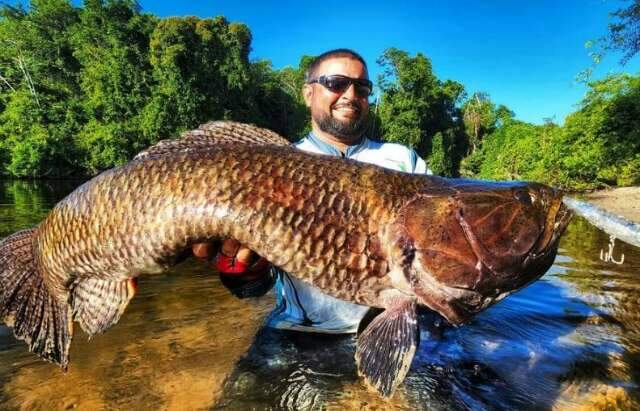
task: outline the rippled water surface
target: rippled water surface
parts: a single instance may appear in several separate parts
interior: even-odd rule
[[[479,315],[471,324],[458,328],[442,326],[432,313],[421,315],[421,344],[406,380],[392,400],[387,403],[361,385],[353,360],[355,342],[352,336],[333,337],[280,332],[261,328],[261,323],[273,305],[273,296],[239,301],[228,294],[210,269],[190,259],[165,274],[141,277],[137,295],[116,327],[88,341],[77,326],[71,349],[71,366],[66,374],[28,352],[24,343],[14,340],[9,329],[0,325],[0,409],[9,409],[350,409],[465,410],[554,409],[561,410],[640,409],[640,249],[617,242],[613,257],[626,256],[623,266],[599,260],[600,250],[607,249],[609,237],[580,218],[574,219],[560,245],[561,249],[553,267],[544,278]],[[51,207],[80,182],[46,182],[0,181],[0,238],[38,223]]]

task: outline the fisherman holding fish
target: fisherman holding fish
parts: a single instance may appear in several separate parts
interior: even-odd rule
[[[39,225],[16,232],[0,241],[0,319],[38,355],[67,369],[75,322],[91,337],[115,325],[136,293],[138,276],[161,273],[178,262],[186,249],[210,239],[232,238],[249,247],[226,241],[216,263],[233,292],[241,296],[265,293],[275,276],[278,302],[264,330],[295,330],[342,334],[354,333],[368,306],[381,310],[359,333],[355,353],[356,369],[370,387],[389,398],[406,376],[419,343],[418,307],[428,307],[454,325],[463,325],[484,309],[541,277],[554,262],[559,240],[571,217],[558,191],[537,183],[460,180],[430,176],[425,163],[411,150],[395,144],[373,142],[364,136],[371,85],[363,59],[353,51],[341,49],[320,55],[309,68],[302,93],[312,115],[312,132],[294,147],[276,133],[250,125],[223,121],[211,122],[183,134],[180,139],[164,139],[137,155],[131,162],[97,175],[56,204]],[[266,261],[253,264],[250,248],[285,270],[265,275]],[[195,255],[202,258],[212,254],[207,245],[195,247]]]
[[[348,49],[334,49],[321,54],[311,64],[305,74],[305,83],[302,90],[305,102],[311,113],[312,131],[295,145],[300,150],[352,159],[381,166],[390,169],[412,173],[431,174],[424,161],[412,150],[399,144],[375,142],[364,136],[368,126],[369,98],[372,91],[372,83],[369,79],[366,61],[357,53]],[[267,326],[279,329],[336,334],[355,333],[368,307],[337,299],[271,265],[248,248],[229,238],[224,241],[217,255],[212,243],[200,243],[193,246],[193,252],[196,257],[207,260],[212,259],[224,285],[240,298],[263,295],[272,287],[275,279],[277,306],[267,320]]]

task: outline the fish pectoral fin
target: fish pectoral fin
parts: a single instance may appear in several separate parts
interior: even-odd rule
[[[365,379],[366,383],[372,387],[385,397],[390,397],[407,374],[419,342],[419,335],[415,301],[407,297],[395,297],[384,311],[376,317],[372,321],[357,338],[356,359],[359,374]]]
[[[103,332],[118,321],[135,294],[136,288],[136,281],[133,277],[122,281],[85,278],[73,284],[71,302],[74,319],[79,322],[83,330],[91,336]]]

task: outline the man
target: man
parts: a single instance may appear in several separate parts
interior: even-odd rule
[[[372,90],[365,61],[354,51],[346,49],[336,49],[324,53],[317,57],[307,70],[303,90],[304,100],[311,113],[312,132],[294,145],[304,151],[344,157],[374,164],[391,169],[415,173],[430,173],[424,161],[412,150],[397,144],[374,142],[365,137],[369,107],[368,99]],[[216,265],[224,284],[240,297],[263,294],[272,284],[272,277],[276,282],[277,306],[267,320],[267,325],[273,328],[338,334],[357,332],[358,325],[368,308],[334,298],[276,268],[269,272],[267,263],[262,258],[251,264],[255,259],[254,253],[234,240],[226,240],[216,258]],[[197,257],[207,259],[214,253],[210,244],[196,244],[192,250]]]

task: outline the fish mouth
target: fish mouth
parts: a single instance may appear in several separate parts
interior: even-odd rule
[[[528,274],[531,278],[521,286],[525,286],[529,282],[536,279],[543,274],[552,264],[557,252],[557,249],[560,238],[566,229],[573,216],[573,212],[562,202],[561,196],[553,206],[553,214],[549,213],[545,226],[545,229],[536,249],[527,256],[523,264],[527,268],[527,272],[522,276],[527,280]],[[543,273],[536,277],[541,271]]]
[[[537,197],[524,198],[521,190],[514,189],[514,196],[520,201],[526,202],[527,211],[539,210],[538,223],[534,224],[532,220],[526,220],[527,224],[540,227],[535,230],[521,231],[527,233],[529,247],[511,255],[501,254],[487,242],[483,240],[482,227],[478,228],[474,224],[466,219],[463,204],[453,204],[451,208],[458,224],[466,240],[467,251],[463,253],[467,261],[461,265],[465,267],[456,278],[446,275],[425,258],[416,258],[412,269],[416,293],[423,304],[438,312],[453,325],[459,325],[468,322],[481,311],[542,277],[552,265],[556,257],[559,240],[570,221],[573,214],[562,202],[562,194],[550,188],[534,186]],[[519,240],[518,234],[511,234],[505,229],[505,239]],[[417,249],[418,254],[428,255],[426,250]]]

